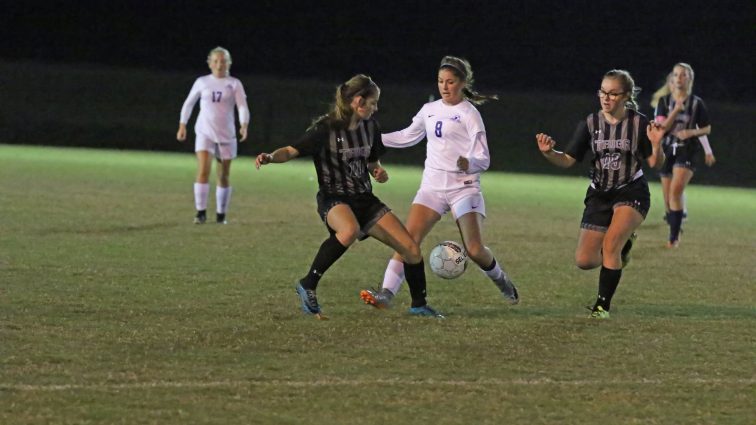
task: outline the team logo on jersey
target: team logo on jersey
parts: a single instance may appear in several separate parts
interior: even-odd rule
[[[461,118],[461,116],[459,115],[455,115],[450,118],[451,120],[456,122],[460,122]]]
[[[225,87],[230,90],[233,90],[233,86],[231,84],[227,84]]]

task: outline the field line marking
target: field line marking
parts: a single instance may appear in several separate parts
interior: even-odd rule
[[[9,383],[0,383],[0,390],[31,391],[110,390],[165,388],[233,388],[259,386],[278,387],[312,387],[335,386],[392,385],[438,385],[464,387],[474,387],[515,385],[526,386],[551,385],[562,386],[631,385],[695,384],[700,385],[716,384],[733,385],[756,385],[756,377],[740,379],[715,379],[699,378],[677,379],[595,380],[557,380],[548,378],[499,380],[495,379],[485,379],[472,381],[456,380],[408,380],[404,379],[322,380],[305,381],[285,380],[266,380],[262,381],[246,380],[190,381],[159,381],[111,383],[33,384]]]

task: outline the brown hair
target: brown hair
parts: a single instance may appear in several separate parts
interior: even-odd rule
[[[623,87],[623,91],[629,95],[629,97],[625,104],[626,108],[632,109],[637,111],[638,109],[637,96],[640,92],[642,88],[636,87],[633,79],[628,71],[619,69],[614,69],[607,72],[603,77],[607,78],[619,80]]]
[[[470,63],[465,59],[453,56],[445,56],[440,63],[439,70],[444,69],[448,69],[458,78],[466,83],[463,89],[463,95],[467,100],[476,105],[480,105],[490,100],[498,100],[498,95],[484,95],[477,92],[473,89],[474,80],[473,73]]]
[[[364,104],[367,98],[375,97],[379,94],[380,90],[378,86],[369,76],[362,74],[357,74],[344,83],[337,87],[335,94],[334,102],[330,107],[328,113],[315,119],[310,127],[313,128],[322,122],[326,122],[330,126],[334,128],[346,128],[355,112],[351,105],[352,100],[358,96],[362,96],[361,104]]]

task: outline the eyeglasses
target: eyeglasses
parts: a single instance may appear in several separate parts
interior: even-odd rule
[[[625,94],[627,92],[614,93],[610,92],[606,92],[600,89],[597,92],[598,97],[602,98],[607,97],[611,100],[617,100],[620,96]]]

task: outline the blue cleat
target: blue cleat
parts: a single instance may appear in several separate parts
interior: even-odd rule
[[[311,315],[315,315],[317,319],[322,320],[328,319],[322,315],[321,307],[319,306],[315,290],[304,289],[301,283],[297,282],[296,291],[300,299],[301,308],[305,314]]]
[[[440,313],[436,311],[428,305],[417,307],[410,307],[408,311],[412,315],[419,316],[434,317],[440,319],[445,319],[445,317]]]

